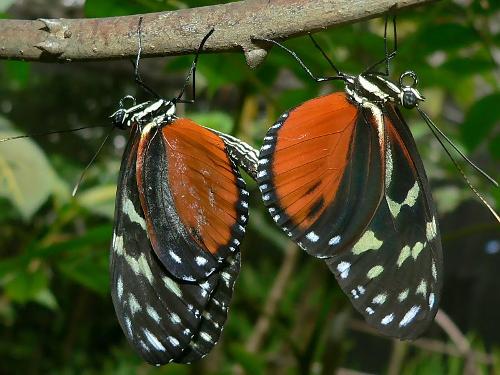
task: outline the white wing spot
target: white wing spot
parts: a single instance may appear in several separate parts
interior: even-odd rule
[[[406,197],[402,203],[398,203],[394,201],[387,196],[386,197],[387,202],[392,215],[395,219],[398,216],[403,206],[408,205],[406,206],[413,207],[417,200],[420,190],[418,185],[418,181],[416,181],[412,187],[408,192]]]
[[[128,301],[130,310],[133,316],[136,312],[143,310],[142,309],[140,305],[135,297],[132,293],[129,293],[129,297]]]
[[[409,289],[408,288],[403,291],[404,292],[399,293],[398,297],[398,301],[401,302],[402,302],[407,298],[409,293]]]
[[[177,324],[181,323],[181,319],[180,319],[179,315],[173,312],[170,315],[170,321],[175,324]]]
[[[310,232],[306,235],[306,237],[307,239],[312,242],[317,242],[319,240],[319,236],[313,231],[312,231]]]
[[[421,294],[425,299],[427,292],[427,284],[425,280],[423,279],[422,279],[418,287],[417,286],[416,294]]]
[[[199,256],[198,255],[195,259],[195,260],[197,264],[197,265],[201,266],[205,265],[208,261],[206,258]]]
[[[123,281],[121,275],[118,279],[117,284],[117,295],[119,299],[121,299],[123,294]]]
[[[201,332],[200,334],[201,338],[202,338],[206,341],[208,342],[212,342],[212,338],[209,334],[205,332]]]
[[[434,305],[435,301],[435,295],[434,293],[430,293],[428,300],[430,310],[431,309],[432,309]]]
[[[128,198],[125,198],[123,204],[123,211],[127,216],[130,220],[132,222],[139,224],[143,230],[146,230],[146,224],[144,219],[137,212],[132,201]]]
[[[263,177],[267,175],[267,171],[266,170],[262,170],[258,172],[257,177],[259,178]],[[264,149],[265,146],[263,146],[262,148],[264,151],[265,147]]]
[[[370,315],[371,315],[375,312],[374,311],[371,307],[368,307],[364,310]]]
[[[165,348],[157,338],[157,337],[152,334],[149,330],[145,329],[143,329],[143,331],[147,339],[156,350],[161,351],[166,351],[166,349]]]
[[[340,277],[343,279],[347,278],[349,274],[351,264],[348,262],[342,261],[344,262],[340,262],[337,266],[337,270],[340,274]]]
[[[269,161],[268,159],[264,158],[265,159],[260,159],[258,162],[259,165],[264,165],[268,163]]]
[[[338,235],[334,237],[333,237],[329,240],[328,245],[332,246],[336,245],[340,242],[341,238],[341,237],[342,236]]]
[[[170,343],[175,347],[179,346],[179,340],[172,336],[170,336],[167,338]]]
[[[123,237],[115,235],[117,234],[115,233],[113,233],[112,244],[112,246],[114,250],[118,255],[122,255],[123,253]]]
[[[384,294],[379,294],[373,298],[372,303],[373,304],[377,304],[381,305],[384,304],[387,298],[387,294],[383,293]]]
[[[161,279],[164,281],[166,287],[178,297],[182,297],[182,293],[180,288],[178,284],[173,280],[167,276],[165,276]]]
[[[420,310],[420,306],[414,305],[414,307],[413,305],[409,311],[408,311],[400,322],[399,325],[401,327],[408,325],[416,316]]]
[[[367,276],[369,279],[373,279],[377,277],[384,271],[384,267],[380,265],[377,265],[373,267],[368,271]]]
[[[124,319],[127,330],[129,337],[132,337],[132,325],[131,321],[128,317],[124,317],[126,318]]]
[[[434,239],[437,235],[437,229],[436,220],[434,216],[432,220],[432,221],[426,224],[426,237],[428,241],[430,241]]]
[[[181,258],[174,252],[171,250],[170,249],[169,253],[172,259],[177,263],[181,264],[182,262]]]
[[[147,304],[146,310],[148,314],[152,319],[158,323],[160,322],[161,318],[157,312],[152,306],[148,305]]]
[[[392,312],[391,314],[387,315],[381,320],[381,324],[384,325],[386,325],[392,322],[394,318],[394,314]]]
[[[371,250],[378,250],[382,246],[383,242],[376,238],[374,231],[367,230],[354,246],[352,251],[356,256],[366,251]]]

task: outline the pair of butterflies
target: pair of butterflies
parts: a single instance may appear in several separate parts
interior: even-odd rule
[[[276,224],[307,253],[324,261],[334,274],[340,286],[369,324],[383,334],[404,339],[416,338],[430,325],[438,309],[442,284],[442,252],[435,208],[424,169],[411,134],[398,107],[417,108],[422,96],[416,88],[417,78],[413,72],[405,72],[396,84],[371,68],[357,76],[341,73],[331,63],[338,75],[315,80],[343,80],[346,92],[332,94],[310,100],[283,114],[267,133],[259,153],[250,146],[234,137],[205,128],[188,119],[176,117],[175,108],[183,93],[169,101],[161,99],[118,110],[112,117],[116,126],[132,130],[122,161],[118,182],[113,240],[111,247],[111,280],[112,298],[119,322],[129,342],[147,362],[157,365],[173,362],[188,363],[206,356],[219,339],[226,319],[235,281],[240,269],[240,246],[248,219],[248,192],[237,168],[243,169],[258,182],[263,200]],[[289,51],[313,77],[295,54],[273,40],[265,40]],[[194,81],[197,54],[191,70]],[[396,51],[381,61],[387,64]],[[210,32],[199,45],[201,50]],[[404,85],[408,76],[412,82]]]

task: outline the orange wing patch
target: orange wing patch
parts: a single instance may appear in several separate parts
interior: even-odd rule
[[[284,126],[277,131],[277,142],[275,147],[272,165],[272,176],[275,189],[276,197],[287,216],[291,218],[295,224],[303,228],[307,228],[319,218],[330,202],[334,200],[345,168],[348,161],[349,150],[355,126],[358,111],[357,107],[349,102],[344,93],[335,93],[308,101],[290,112]]]
[[[220,246],[228,245],[232,238],[231,227],[238,224],[238,213],[236,208],[239,202],[240,194],[237,184],[237,177],[234,172],[223,142],[218,136],[188,119],[179,119],[162,128],[162,135],[167,149],[168,165],[168,183],[170,187],[176,210],[182,223],[198,244],[207,249],[210,253],[215,254]]]

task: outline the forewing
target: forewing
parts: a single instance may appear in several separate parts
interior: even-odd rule
[[[169,272],[178,278],[188,281],[202,280],[219,268],[226,257],[237,252],[245,231],[248,215],[248,193],[236,167],[228,155],[223,141],[219,136],[187,119],[178,119],[170,124],[160,127],[153,124],[146,126],[142,133],[138,151],[137,172],[137,181],[142,205],[146,220],[150,241],[157,255]]]
[[[368,323],[385,335],[408,339],[415,338],[425,331],[433,320],[438,308],[442,283],[442,251],[435,209],[423,165],[410,132],[399,112],[391,105],[387,105],[383,119],[385,125],[387,142],[385,177],[385,194],[373,219],[360,239],[349,251],[343,252],[329,259],[327,263],[344,291],[348,295],[356,309],[364,316]],[[374,122],[374,117],[368,112],[365,117]]]
[[[308,101],[281,116],[275,125],[270,128],[264,140],[259,159],[258,180],[264,201],[275,222],[295,241],[310,254],[320,258],[327,258],[352,246],[371,220],[381,199],[383,186],[383,164],[377,128],[367,125],[357,106],[348,101],[344,93],[335,93]]]
[[[196,283],[180,280],[167,271],[152,249],[146,231],[146,223],[139,198],[135,168],[139,138],[137,134],[131,137],[123,158],[118,183],[113,240],[111,247],[111,292],[116,314],[123,331],[131,345],[148,362],[155,365],[165,364],[172,361],[184,363],[198,359],[207,354],[217,341],[225,322],[235,280],[239,272],[240,256],[237,252],[221,264],[219,271]]]

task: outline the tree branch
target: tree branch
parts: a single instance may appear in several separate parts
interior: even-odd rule
[[[249,66],[253,67],[259,64],[267,54],[265,47],[254,44],[250,38],[263,38],[282,39],[324,29],[335,25],[353,22],[383,14],[396,3],[399,9],[430,2],[435,0],[249,0],[225,4],[166,12],[143,14],[143,57],[187,54],[195,51],[204,35],[213,27],[216,31],[207,42],[205,50],[212,52],[233,51],[244,51]],[[137,54],[137,30],[139,15],[94,19],[74,19],[0,20],[0,59],[10,59],[49,62],[62,62],[117,59],[132,57]]]

